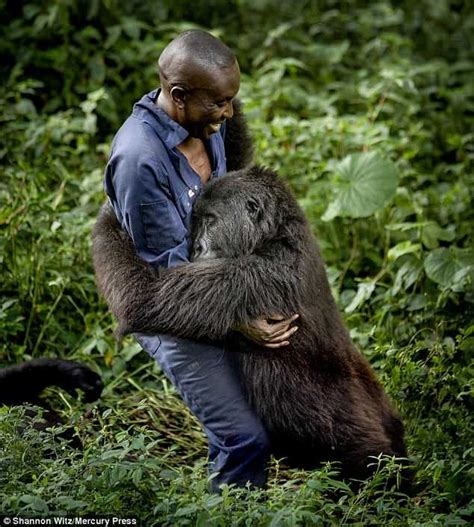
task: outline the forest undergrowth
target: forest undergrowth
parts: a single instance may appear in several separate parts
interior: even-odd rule
[[[239,0],[190,3],[167,1],[28,1],[14,5],[2,0],[0,14],[4,37],[0,43],[3,89],[0,95],[0,262],[2,290],[0,301],[0,364],[7,365],[42,356],[70,358],[87,363],[101,374],[107,386],[98,404],[87,405],[58,390],[50,390],[49,399],[84,442],[82,452],[55,438],[59,430],[39,432],[26,425],[25,408],[0,408],[0,514],[32,516],[107,514],[137,518],[140,525],[246,526],[389,525],[402,526],[469,525],[473,514],[473,473],[472,352],[474,348],[473,151],[474,78],[473,59],[474,15],[467,2],[443,0],[353,2],[321,1],[284,2]],[[120,345],[114,340],[114,323],[95,287],[90,255],[90,233],[103,198],[102,177],[113,134],[130,112],[133,102],[157,86],[156,59],[168,41],[190,26],[211,30],[237,52],[242,72],[241,95],[255,142],[257,161],[277,170],[290,184],[318,237],[334,294],[357,346],[370,362],[404,418],[411,461],[416,468],[414,494],[409,498],[388,487],[388,479],[398,468],[394,462],[384,466],[357,493],[338,478],[336,465],[313,471],[290,470],[274,459],[266,490],[225,488],[220,496],[207,493],[206,442],[198,424],[158,368],[130,338]]]

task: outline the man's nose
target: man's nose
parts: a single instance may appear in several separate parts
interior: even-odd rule
[[[232,101],[229,101],[226,105],[226,107],[223,113],[223,117],[226,119],[230,119],[232,118],[234,113],[233,109],[233,105]]]

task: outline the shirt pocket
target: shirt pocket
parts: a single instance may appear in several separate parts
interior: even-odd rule
[[[147,248],[156,250],[162,252],[175,247],[181,243],[186,237],[187,231],[179,214],[175,206],[171,201],[164,199],[160,199],[149,203],[144,203],[140,204],[140,210],[144,233],[145,241]]]

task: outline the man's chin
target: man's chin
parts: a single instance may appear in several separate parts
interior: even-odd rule
[[[222,125],[221,123],[211,123],[207,125],[202,129],[201,136],[205,139],[207,139],[212,135],[219,132]]]
[[[204,140],[207,140],[212,135],[219,132],[222,125],[222,123],[210,123],[199,129],[196,128],[188,130],[191,136]]]
[[[210,131],[209,132],[209,135],[212,135],[213,133],[217,133],[219,132],[222,125],[222,123],[212,123],[206,126],[206,130]]]

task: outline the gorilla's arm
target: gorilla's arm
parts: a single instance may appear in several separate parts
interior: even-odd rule
[[[107,204],[102,207],[93,234],[93,256],[98,286],[105,298],[111,311],[118,320],[120,335],[136,332],[153,334],[167,333],[186,338],[220,340],[237,324],[244,324],[259,317],[272,315],[276,313],[289,316],[296,312],[299,294],[298,287],[299,283],[294,254],[284,254],[285,245],[272,242],[271,254],[251,255],[233,259],[217,259],[200,261],[169,269],[155,269],[139,258],[129,237],[121,228],[111,207]]]
[[[240,100],[234,98],[233,105],[234,114],[232,118],[226,121],[225,141],[224,141],[226,156],[227,171],[239,170],[248,166],[252,163],[254,151],[253,141],[249,131],[245,117],[242,111],[242,104]]]
[[[78,387],[84,391],[86,400],[90,402],[95,400],[100,396],[102,389],[102,382],[99,376],[88,367],[73,361],[57,359],[47,359],[43,358],[29,361],[21,364],[0,369],[0,404],[14,405],[28,402],[37,403],[39,394],[48,386],[58,386],[73,394]]]

